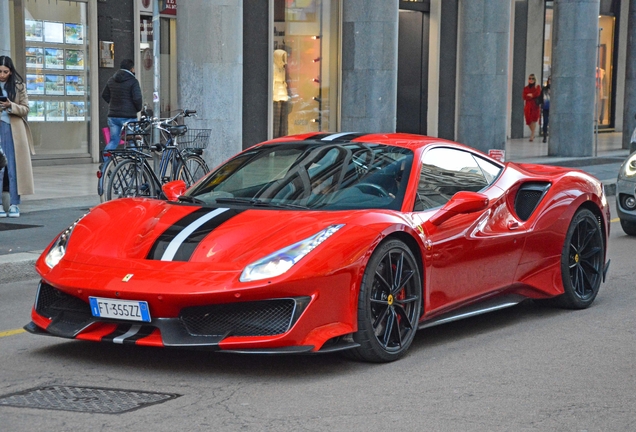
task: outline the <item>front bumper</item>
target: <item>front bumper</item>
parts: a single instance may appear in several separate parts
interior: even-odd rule
[[[341,338],[354,332],[355,314],[349,306],[352,302],[348,300],[351,284],[351,276],[346,270],[319,277],[249,286],[232,286],[228,274],[181,273],[180,283],[175,283],[176,275],[165,272],[161,279],[150,269],[143,270],[137,269],[131,281],[122,282],[120,269],[93,266],[66,262],[59,271],[52,271],[40,284],[32,314],[32,322],[24,327],[31,333],[83,340],[162,347],[179,347],[239,352],[278,353],[326,352],[355,347],[350,338]],[[126,321],[92,316],[88,300],[89,296],[147,301],[151,314],[151,322]],[[344,298],[343,302],[329,301],[337,297]],[[104,287],[94,290],[88,286]]]
[[[627,209],[623,204],[623,200],[627,197],[631,196],[636,198],[636,181],[627,180],[619,177],[617,181],[616,190],[616,202],[617,214],[620,219],[632,222],[636,222],[636,209]]]

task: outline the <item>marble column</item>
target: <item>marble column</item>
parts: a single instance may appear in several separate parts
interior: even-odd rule
[[[209,166],[213,167],[242,150],[242,113],[243,27],[243,0],[187,0],[179,3],[177,18],[177,37],[178,99],[180,108],[197,110],[197,119],[187,119],[186,124],[193,128],[212,129],[210,142],[203,156]]]
[[[396,124],[398,15],[399,0],[347,0],[343,2],[341,121],[340,130],[345,131],[378,132],[395,132]]]
[[[490,149],[504,149],[506,144],[508,75],[511,5],[510,0],[460,0],[459,7],[458,90],[457,141],[486,152]]]
[[[627,44],[625,74],[624,108],[623,111],[623,127],[622,148],[630,149],[630,152],[636,151],[636,146],[630,143],[631,134],[636,126],[636,121],[635,117],[636,113],[636,0],[629,0],[629,15],[627,29]]]
[[[551,102],[550,109],[550,130],[548,152],[550,156],[579,157],[594,155],[594,124],[596,77],[599,0],[555,0],[553,26]]]
[[[0,55],[11,56],[11,27],[9,9],[9,0],[0,0]]]

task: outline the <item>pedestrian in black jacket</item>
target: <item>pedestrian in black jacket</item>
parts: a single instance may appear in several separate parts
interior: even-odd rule
[[[102,98],[109,104],[108,121],[108,125],[110,129],[110,142],[106,145],[105,150],[111,150],[116,148],[120,141],[120,135],[123,125],[127,122],[137,120],[137,114],[142,108],[142,95],[139,83],[134,74],[134,62],[129,59],[123,59],[120,64],[120,70],[115,73],[108,81],[102,93]],[[106,157],[104,163],[108,162]]]

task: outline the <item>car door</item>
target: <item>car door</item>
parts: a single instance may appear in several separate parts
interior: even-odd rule
[[[517,230],[516,219],[509,211],[505,191],[493,184],[503,168],[469,151],[447,147],[437,147],[427,151],[422,157],[417,195],[414,207],[416,217],[420,223],[419,229],[425,245],[425,313],[430,313],[469,301],[507,287],[511,283],[523,249],[524,232]],[[434,214],[459,191],[479,192],[488,198],[488,205],[484,210],[455,216],[436,226],[427,220]]]

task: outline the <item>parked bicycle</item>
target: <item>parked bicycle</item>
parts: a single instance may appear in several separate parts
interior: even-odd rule
[[[148,158],[152,158],[150,151],[152,120],[152,111],[145,105],[139,121],[134,121],[125,123],[121,131],[121,146],[116,149],[103,151],[103,160],[104,160],[96,174],[98,179],[97,186],[97,192],[102,203],[107,199],[105,192],[112,174],[117,164],[128,157],[132,154],[138,154],[139,150],[145,152]]]
[[[146,197],[163,198],[161,188],[162,184],[175,179],[181,179],[189,187],[210,171],[201,155],[208,142],[210,134],[210,130],[196,129],[188,130],[187,126],[175,124],[180,117],[189,117],[194,115],[197,111],[188,110],[181,111],[171,118],[154,121],[153,126],[160,130],[166,140],[165,144],[156,144],[149,147],[155,151],[161,151],[161,157],[157,173],[152,168],[144,152],[132,149],[126,155],[115,167],[110,177],[109,186],[106,192],[106,199],[141,196]]]

